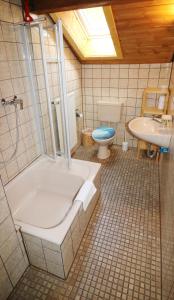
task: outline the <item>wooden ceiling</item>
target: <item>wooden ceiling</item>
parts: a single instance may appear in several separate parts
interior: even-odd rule
[[[128,3],[123,5],[119,0],[120,4],[116,4],[112,6],[113,13],[115,18],[116,25],[119,37],[124,59],[124,61],[129,63],[134,62],[140,63],[144,62],[148,63],[155,62],[170,62],[173,55],[174,49],[174,1],[166,0],[156,0],[146,1],[148,0],[136,2],[132,1],[127,1]]]
[[[105,5],[111,5],[114,17],[123,55],[123,59],[115,61],[113,63],[155,63],[170,62],[174,52],[174,0],[109,0],[103,0],[99,1],[85,0],[80,1],[74,0],[67,1],[59,0],[31,0],[31,11],[39,13],[48,13],[57,11],[68,10],[79,8],[91,7]],[[106,63],[112,62],[107,60]]]

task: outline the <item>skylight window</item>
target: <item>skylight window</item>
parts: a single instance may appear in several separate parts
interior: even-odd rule
[[[83,53],[85,57],[103,57],[107,56],[111,57],[116,56],[116,50],[114,46],[108,25],[106,19],[104,12],[102,7],[96,7],[94,8],[82,9],[75,11],[76,15],[79,19],[79,23],[80,22],[87,37],[87,42],[83,50]]]
[[[52,17],[56,22],[58,18],[62,18],[64,33],[65,37],[76,53],[80,57],[81,61],[85,61],[107,59],[113,59],[122,58],[122,56],[119,41],[112,10],[110,6],[105,7],[97,7],[93,8],[81,9],[73,11],[68,11],[51,14]]]
[[[102,7],[99,7],[95,8],[83,9],[77,10],[77,13],[88,35],[88,36],[92,37],[96,36],[101,36],[110,35],[110,33],[107,22],[105,17],[104,12]]]

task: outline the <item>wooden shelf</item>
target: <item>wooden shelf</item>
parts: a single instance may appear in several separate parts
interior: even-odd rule
[[[169,96],[169,92],[168,88],[147,88],[144,90],[143,97],[141,112],[141,116],[147,115],[159,115],[166,114],[167,110]],[[158,96],[158,100],[155,100],[154,98],[154,106],[152,106],[148,105],[148,98],[150,94],[157,94]],[[158,107],[158,103],[160,95],[165,97],[164,100],[164,105],[163,109],[159,109]]]
[[[162,115],[165,113],[163,111],[158,109],[159,108],[148,108],[144,111],[143,115],[149,114],[150,115]]]

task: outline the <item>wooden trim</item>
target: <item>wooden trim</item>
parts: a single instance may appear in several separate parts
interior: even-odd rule
[[[167,94],[168,96],[169,92],[168,88],[145,88],[144,93],[147,94],[155,93],[158,94]]]
[[[69,42],[66,38],[64,34],[64,38],[66,42],[68,45],[68,46],[71,50],[74,55],[79,62],[81,63],[81,60],[78,56],[76,52],[75,52],[73,48]],[[50,14],[47,16],[51,19],[52,23],[56,24],[55,23],[55,21],[51,14]]]
[[[166,63],[170,62],[170,60],[166,58],[155,58],[157,57],[153,58],[155,59],[147,57],[149,58],[147,58],[145,57],[142,63],[142,58],[132,59],[134,58],[114,59],[107,59],[103,58],[103,60],[97,60],[97,58],[94,62],[92,59],[86,60],[81,60],[79,61],[83,64],[140,64],[144,63],[148,64],[161,63]]]
[[[69,43],[76,54],[77,56],[80,60],[84,60],[85,58],[80,50],[78,46],[74,41],[74,39],[73,39],[64,25],[63,23],[63,33],[65,38],[68,42],[68,45]]]
[[[116,23],[113,14],[111,6],[105,6],[107,7],[103,7],[104,12],[105,16],[110,32],[114,45],[117,56],[115,59],[122,59],[123,57],[120,43],[118,33],[116,27]]]
[[[76,43],[75,42],[68,30],[67,30],[64,18],[63,18],[65,14],[71,14],[74,12],[72,11],[68,12],[69,11],[64,12],[61,12],[50,14],[55,23],[56,23],[58,19],[61,19],[62,21],[63,33],[64,37],[71,49],[73,49],[73,54],[74,52],[80,62],[85,59],[85,58],[82,53],[80,49]],[[70,16],[69,17],[70,19]]]
[[[81,60],[77,54],[72,46],[66,38],[64,34],[64,38],[68,46],[77,60],[81,63],[82,60]]]

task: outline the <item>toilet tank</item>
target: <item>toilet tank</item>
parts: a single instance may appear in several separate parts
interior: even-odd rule
[[[115,123],[120,122],[121,114],[121,109],[122,105],[121,103],[103,102],[97,102],[98,110],[98,118],[100,121],[107,122],[111,122]]]

